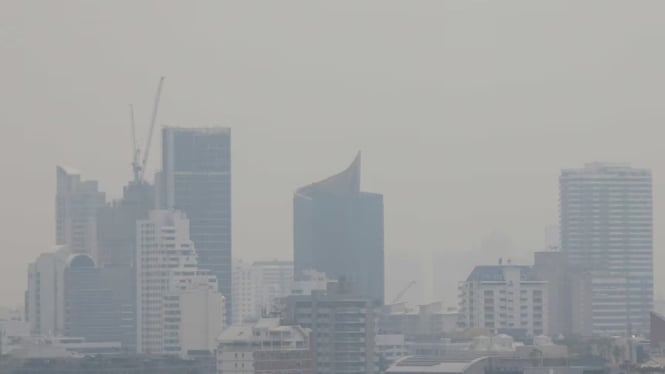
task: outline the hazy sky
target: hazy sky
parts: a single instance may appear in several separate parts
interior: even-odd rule
[[[438,287],[428,291],[454,305],[457,280],[465,278],[474,263],[494,263],[498,257],[530,258],[530,251],[543,248],[543,227],[558,221],[558,175],[561,167],[578,167],[589,161],[624,161],[654,170],[656,269],[663,256],[658,248],[665,231],[659,212],[665,208],[664,124],[665,84],[665,1],[235,1],[0,1],[0,161],[3,173],[0,189],[0,304],[20,304],[25,287],[27,266],[39,253],[49,251],[54,240],[55,164],[71,165],[81,170],[85,179],[96,179],[111,198],[120,196],[121,187],[131,178],[128,103],[135,103],[141,138],[145,136],[152,98],[159,75],[167,76],[158,124],[189,126],[222,125],[232,127],[234,256],[246,259],[292,257],[292,192],[298,187],[344,169],[359,149],[363,151],[363,189],[384,194],[388,301],[411,279],[436,278]],[[160,163],[160,140],[156,136],[151,155],[151,173]],[[482,244],[483,238],[493,233],[495,245]],[[420,301],[420,294],[414,290],[406,299]]]

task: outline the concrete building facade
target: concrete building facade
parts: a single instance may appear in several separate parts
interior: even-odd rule
[[[150,212],[149,219],[137,222],[137,317],[137,349],[139,353],[159,354],[163,353],[178,354],[191,350],[188,345],[199,347],[210,347],[210,336],[221,330],[222,327],[217,318],[223,318],[224,310],[219,304],[223,298],[219,292],[211,292],[211,285],[216,286],[216,278],[210,271],[198,268],[197,257],[194,246],[189,237],[189,222],[183,212],[166,210],[155,210]],[[198,315],[196,310],[204,304],[206,307]],[[186,304],[188,300],[195,302],[200,301],[193,305]],[[202,335],[189,336],[189,332]]]
[[[538,280],[532,268],[528,266],[503,265],[495,266],[476,266],[472,272],[465,281],[460,283],[460,323],[462,328],[486,328],[496,332],[509,331],[534,336],[548,334],[548,282]]]
[[[649,314],[653,307],[653,232],[652,179],[650,170],[633,168],[625,164],[591,163],[580,169],[563,169],[560,178],[560,218],[562,250],[573,263],[581,266],[591,274],[591,327],[594,335],[623,335],[648,332]]]
[[[164,340],[164,352],[170,354],[178,354],[185,357],[203,352],[213,353],[217,347],[217,338],[224,328],[225,324],[225,303],[224,298],[218,290],[216,277],[210,272],[198,268],[195,256],[178,256],[179,264],[174,268],[170,269],[167,287],[163,303],[162,319]]]
[[[356,293],[351,288],[349,284],[341,282],[339,283],[330,283],[326,292],[316,292],[308,296],[299,296],[293,295],[284,299],[283,318],[286,322],[296,324],[311,330],[311,336],[317,374],[359,373],[370,374],[378,372],[378,363],[379,359],[376,348],[377,320],[374,300]]]

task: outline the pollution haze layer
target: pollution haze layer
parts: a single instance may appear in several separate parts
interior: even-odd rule
[[[528,0],[493,2],[465,1],[259,2],[70,1],[60,2],[0,1],[0,159],[3,175],[0,191],[0,251],[0,305],[21,305],[28,263],[54,243],[55,164],[71,165],[82,171],[83,178],[99,180],[101,189],[116,198],[131,175],[131,142],[127,103],[135,104],[140,138],[144,141],[155,84],[159,76],[167,75],[158,125],[191,126],[227,125],[233,132],[233,256],[246,259],[292,258],[292,194],[294,189],[342,170],[359,150],[363,150],[363,190],[385,194],[386,300],[390,301],[411,280],[430,282],[425,292],[408,292],[404,299],[415,302],[438,298],[455,305],[456,282],[463,279],[475,263],[494,263],[500,257],[529,261],[531,251],[543,248],[543,229],[558,220],[558,175],[562,167],[580,167],[587,161],[621,161],[654,170],[656,264],[663,260],[659,245],[665,228],[658,218],[663,207],[665,155],[662,149],[665,93],[665,53],[660,47],[665,39],[664,2],[578,1],[534,2]],[[148,175],[159,166],[160,142],[154,141]]]

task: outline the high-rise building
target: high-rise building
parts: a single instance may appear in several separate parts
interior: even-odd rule
[[[123,331],[119,328],[119,310],[112,297],[112,291],[104,283],[99,269],[95,264],[91,256],[84,254],[74,254],[69,257],[64,273],[64,336],[84,338],[88,342],[120,342]]]
[[[623,335],[648,332],[649,314],[653,307],[653,244],[652,179],[650,170],[633,168],[624,164],[591,163],[580,169],[563,169],[560,178],[560,220],[562,249],[572,263],[581,266],[591,274],[591,316],[592,333],[598,335]]]
[[[305,270],[312,269],[323,272],[331,279],[344,279],[355,284],[359,292],[382,304],[384,300],[384,244],[383,221],[383,195],[360,191],[361,165],[360,153],[355,160],[345,171],[321,181],[298,189],[294,195],[294,261],[296,278],[300,277]]]
[[[190,234],[196,248],[200,268],[212,271],[217,278],[219,288],[226,300],[227,320],[232,315],[232,262],[231,217],[231,136],[229,128],[164,128],[162,133],[163,149],[161,190],[158,194],[163,208],[180,210],[186,214],[190,224]]]
[[[547,282],[538,280],[532,268],[528,266],[509,265],[476,266],[466,280],[460,283],[460,323],[462,328],[486,328],[498,333],[509,332],[522,336],[528,335],[533,336],[548,334],[548,305]]]
[[[223,298],[217,289],[211,292],[210,285],[216,286],[216,278],[209,270],[198,269],[195,249],[189,235],[189,222],[183,212],[168,210],[152,210],[148,219],[137,221],[137,351],[141,353],[162,354],[182,354],[192,350],[202,350],[188,347],[211,347],[210,337],[221,331],[223,325],[220,320],[224,317]]]
[[[344,282],[330,283],[326,292],[315,292],[310,295],[291,295],[283,300],[283,319],[288,323],[296,324],[311,330],[311,337],[317,374],[358,373],[372,374],[378,372],[378,355],[375,341],[377,333],[377,318],[375,301],[365,296],[355,293],[351,284]]]
[[[136,352],[136,266],[136,239],[137,221],[148,218],[149,211],[154,208],[154,194],[153,187],[147,183],[132,181],[124,188],[123,198],[99,209],[97,215],[97,244],[99,257],[98,263],[104,283],[111,289],[113,303],[118,307],[120,316],[117,328],[121,333],[121,341],[123,348],[130,352]]]
[[[64,331],[64,276],[67,261],[71,253],[67,246],[57,246],[53,252],[42,254],[28,266],[28,288],[26,294],[26,304],[27,318],[30,325],[30,332],[34,335],[62,335]]]
[[[90,254],[93,258],[97,257],[96,221],[97,209],[105,205],[105,193],[98,191],[98,183],[94,181],[82,181],[79,171],[58,166],[56,170],[57,183],[55,204],[56,216],[56,245],[68,245],[72,253],[83,253]]]
[[[217,374],[254,374],[269,373],[296,374],[315,374],[314,359],[310,348],[309,331],[297,325],[281,325],[278,318],[266,318],[251,324],[231,326],[222,333],[219,338],[219,347],[217,351]]]

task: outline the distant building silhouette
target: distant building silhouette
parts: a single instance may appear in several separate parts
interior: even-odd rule
[[[649,333],[649,314],[653,307],[653,242],[652,179],[650,170],[633,168],[623,164],[591,163],[580,169],[563,169],[560,178],[560,217],[562,250],[572,263],[580,266],[589,271],[591,278],[591,302],[592,334],[597,335],[625,335],[633,333]]]
[[[42,254],[28,266],[28,288],[26,294],[26,307],[31,335],[62,335],[64,331],[64,274],[68,259],[71,253],[68,247],[60,245],[51,252]]]
[[[112,292],[104,283],[100,270],[89,255],[83,254],[72,254],[68,260],[64,273],[64,336],[84,338],[88,342],[120,342],[123,331],[119,327],[119,307],[112,298]]]
[[[569,262],[565,253],[548,248],[548,250],[535,253],[533,270],[537,279],[547,282],[548,303],[547,307],[548,323],[549,336],[568,335],[592,336],[591,321],[591,282],[588,272]]]
[[[123,198],[97,210],[97,221],[98,263],[102,278],[112,292],[112,300],[119,310],[120,318],[117,328],[121,333],[121,341],[124,349],[130,352],[136,352],[136,275],[137,271],[136,267],[137,221],[148,218],[149,211],[154,208],[154,188],[144,181],[132,181],[124,189]]]
[[[231,216],[231,129],[218,127],[206,128],[176,128],[166,127],[162,131],[163,150],[161,179],[159,192],[162,208],[179,210],[185,213],[191,225],[190,234],[196,248],[200,268],[212,271],[217,276],[219,288],[226,300],[227,319],[232,315],[232,261]]]
[[[78,171],[60,166],[56,166],[56,173],[57,181],[55,202],[56,218],[56,245],[67,245],[72,253],[83,253],[90,254],[93,258],[97,258],[96,221],[97,209],[105,205],[105,193],[98,191],[98,183],[94,181],[82,181]]]
[[[360,191],[361,165],[361,158],[359,153],[355,160],[345,171],[319,182],[298,189],[294,196],[294,264],[297,279],[305,271],[311,269],[323,272],[331,279],[346,278],[361,292],[380,304],[384,303],[384,244],[383,221],[383,195]]]

